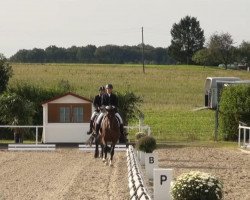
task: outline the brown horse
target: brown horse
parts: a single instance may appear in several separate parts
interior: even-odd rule
[[[102,148],[101,156],[103,157],[103,161],[104,161],[108,164],[106,160],[107,160],[108,146],[109,141],[111,144],[110,156],[110,160],[109,165],[111,166],[112,164],[114,153],[115,146],[118,141],[120,136],[120,132],[119,125],[118,121],[115,115],[115,110],[111,107],[113,106],[107,106],[106,108],[107,112],[104,116],[101,125],[100,134],[96,141],[96,148],[95,157],[97,156],[98,152],[98,143],[100,143]],[[104,156],[103,154],[104,152]]]

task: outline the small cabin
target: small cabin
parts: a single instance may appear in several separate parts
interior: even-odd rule
[[[42,143],[81,143],[85,142],[89,137],[85,134],[89,128],[89,124],[91,115],[93,109],[92,105],[92,101],[86,98],[73,93],[66,93],[65,95],[59,96],[47,101],[42,104],[43,110],[43,126]]]
[[[214,109],[217,107],[217,93],[218,89],[217,86],[217,82],[225,82],[223,83],[231,82],[229,83],[240,81],[240,78],[236,77],[207,77],[205,83],[204,98],[205,96],[205,106],[209,108]]]

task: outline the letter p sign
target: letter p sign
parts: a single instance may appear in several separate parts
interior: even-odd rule
[[[167,176],[165,175],[161,175],[160,178],[160,185],[164,184],[162,183],[166,181],[167,181]]]
[[[154,184],[154,200],[171,200],[170,189],[170,184],[172,180],[173,169],[166,169],[156,168],[158,169],[154,169],[154,181],[153,186]]]

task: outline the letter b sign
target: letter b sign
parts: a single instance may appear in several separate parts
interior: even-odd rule
[[[149,163],[152,164],[154,163],[154,157],[149,157]]]

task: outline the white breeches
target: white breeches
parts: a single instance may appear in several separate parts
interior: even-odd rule
[[[100,123],[104,115],[104,113],[101,113],[98,117],[96,121],[97,124],[101,124]],[[123,124],[123,121],[119,113],[117,113],[115,114],[117,119],[118,119],[120,124]]]
[[[95,111],[94,111],[91,116],[91,120],[93,120],[95,116],[98,116],[99,114],[99,112]]]

